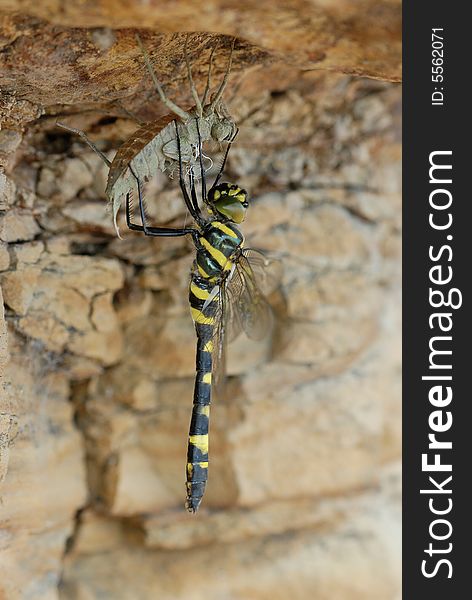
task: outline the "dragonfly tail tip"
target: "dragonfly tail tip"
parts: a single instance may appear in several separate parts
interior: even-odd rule
[[[201,501],[201,498],[194,498],[188,497],[185,505],[188,512],[194,514],[196,514],[200,505]]]

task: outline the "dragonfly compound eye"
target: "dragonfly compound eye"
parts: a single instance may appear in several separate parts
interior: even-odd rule
[[[235,184],[223,183],[210,190],[208,197],[210,203],[216,212],[233,222],[240,223],[244,220],[247,207],[248,207],[247,192]]]

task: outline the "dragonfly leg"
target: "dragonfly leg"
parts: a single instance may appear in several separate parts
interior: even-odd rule
[[[198,205],[198,201],[196,197],[196,194],[192,194],[192,199],[190,198],[185,182],[183,174],[183,165],[181,151],[181,142],[178,127],[177,121],[174,121],[175,126],[179,160],[179,180],[180,186],[185,202],[190,213],[194,219],[198,224],[202,224],[202,218],[200,209]],[[192,182],[192,176],[191,178],[191,182]],[[193,184],[191,183],[192,188]]]
[[[196,125],[198,138],[199,156],[199,160],[201,180],[201,190],[202,198],[203,202],[207,202],[206,178],[206,174],[203,166],[202,147],[202,143],[199,126],[199,121],[197,117],[196,121]]]
[[[239,128],[236,128],[236,130],[233,136],[229,142],[228,143],[222,163],[219,171],[214,181],[211,189],[215,188],[218,184],[219,180],[220,180],[223,173],[231,146],[239,132]]]
[[[198,237],[198,231],[192,228],[179,228],[157,227],[148,226],[146,222],[146,218],[139,179],[130,167],[131,172],[136,180],[138,190],[139,202],[139,206],[141,218],[143,224],[139,225],[132,222],[131,217],[131,206],[130,193],[129,191],[126,197],[126,217],[127,225],[129,229],[143,232],[146,236],[161,237],[176,237],[191,234],[197,243]]]
[[[198,206],[198,200],[195,187],[195,177],[193,169],[193,167],[191,167],[189,174],[190,191],[191,195],[192,202],[195,209],[199,211],[200,210]]]
[[[158,80],[148,54],[142,43],[140,36],[136,33],[136,39],[144,58],[147,69],[154,84],[156,90],[161,100],[172,112],[178,116],[185,122],[190,118],[190,115],[168,98]]]

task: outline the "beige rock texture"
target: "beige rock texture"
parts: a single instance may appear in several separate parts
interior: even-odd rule
[[[393,600],[400,598],[400,451],[400,246],[401,224],[400,167],[400,4],[395,0],[271,0],[256,2],[224,0],[156,2],[127,1],[5,0],[0,8],[0,313],[0,599],[21,600]],[[55,126],[56,119],[85,130],[109,158],[141,122],[158,118],[168,111],[157,99],[134,38],[139,31],[166,91],[183,107],[192,106],[183,51],[186,35],[197,88],[204,88],[209,54],[217,42],[213,82],[220,82],[234,35],[234,65],[225,100],[241,131],[229,156],[226,177],[250,190],[250,207],[243,228],[247,246],[258,247],[281,259],[283,278],[269,296],[276,319],[272,337],[257,343],[240,336],[229,348],[227,389],[212,407],[210,480],[202,507],[195,517],[184,510],[184,468],[195,364],[195,335],[187,304],[188,272],[193,259],[192,243],[182,238],[152,239],[127,230],[121,214],[122,240],[116,238],[105,198],[107,168],[79,138]],[[145,190],[149,215],[156,224],[190,223],[176,181],[158,173]],[[209,149],[217,166],[222,150]]]

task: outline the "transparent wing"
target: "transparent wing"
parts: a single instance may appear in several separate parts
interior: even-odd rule
[[[228,312],[228,304],[226,294],[225,283],[220,286],[217,299],[218,305],[215,315],[214,328],[212,342],[213,340],[212,367],[212,388],[215,396],[221,398],[223,394],[224,381],[226,374],[226,346],[228,342],[228,324],[231,318]]]
[[[215,300],[218,304],[215,314],[215,320],[213,336],[212,379],[215,394],[221,396],[226,370],[226,346],[243,330],[250,339],[259,340],[269,333],[273,325],[273,314],[270,305],[266,299],[264,293],[269,293],[275,289],[280,281],[282,273],[282,266],[279,260],[265,256],[262,252],[252,249],[248,249],[243,251],[229,277],[220,284],[218,294]]]
[[[249,338],[257,340],[261,339],[271,330],[273,323],[272,310],[261,289],[263,287],[268,290],[276,288],[276,274],[271,275],[267,268],[277,261],[273,261],[264,256],[261,252],[251,249],[243,251],[229,280],[226,287],[227,300],[232,310],[232,318],[245,332]]]
[[[269,256],[257,249],[249,248],[242,251],[250,265],[259,288],[263,294],[267,296],[275,290],[279,285],[282,279],[283,271],[282,262],[273,256]]]

